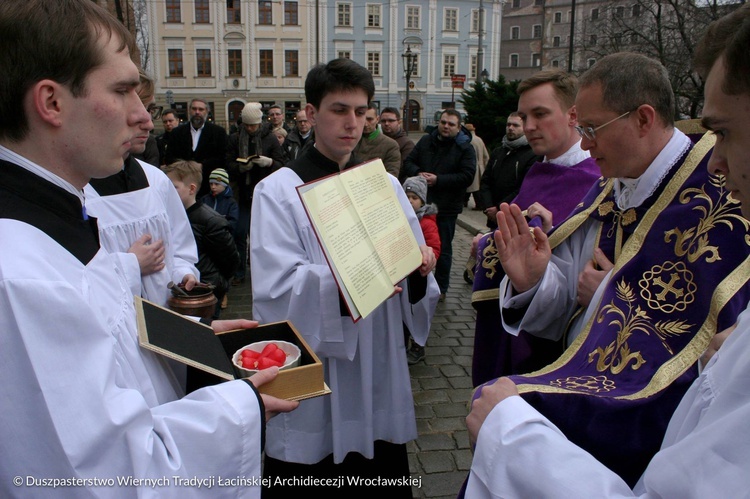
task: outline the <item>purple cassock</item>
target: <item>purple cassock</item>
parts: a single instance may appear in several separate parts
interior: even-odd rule
[[[599,303],[578,336],[558,360],[534,373],[511,376],[524,399],[552,421],[571,441],[585,449],[633,486],[660,446],[669,420],[683,395],[698,374],[697,361],[715,333],[733,325],[750,298],[750,240],[747,221],[740,214],[739,203],[729,198],[722,177],[709,175],[706,166],[714,138],[708,136],[695,145],[667,175],[656,192],[639,207],[619,212],[613,200],[613,180],[599,180],[578,207],[550,236],[550,243],[557,246],[591,217],[601,222],[598,245],[615,265],[605,282]]]
[[[493,232],[482,237],[478,244],[474,272],[472,303],[476,311],[476,322],[472,368],[472,378],[474,387],[503,375],[526,373],[544,367],[559,357],[563,350],[562,342],[538,338],[522,331],[517,337],[507,334],[502,327],[500,316],[498,287],[505,274],[499,262]],[[568,166],[537,162],[532,166],[524,179],[520,190],[513,202],[524,210],[537,201],[553,213],[553,223],[560,223],[572,212],[600,176],[600,170],[593,159],[589,158],[576,165]],[[533,219],[529,225],[540,225],[539,219]]]

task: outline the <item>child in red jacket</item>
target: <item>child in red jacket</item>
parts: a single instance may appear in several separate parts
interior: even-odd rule
[[[427,245],[432,248],[436,259],[440,256],[441,244],[436,221],[436,217],[438,210],[436,204],[426,204],[428,186],[426,180],[420,176],[415,176],[406,179],[403,186],[407,196],[419,220],[422,231]],[[410,334],[405,324],[404,327],[404,335],[407,348],[407,360],[410,365],[416,364],[425,357],[425,348],[410,340]]]

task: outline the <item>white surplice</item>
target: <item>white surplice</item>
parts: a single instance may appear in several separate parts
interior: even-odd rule
[[[89,184],[84,188],[86,208],[89,215],[96,217],[98,221],[101,246],[118,258],[118,263],[124,271],[133,292],[161,306],[165,306],[169,297],[168,282],[180,283],[185,275],[192,274],[198,278],[200,274],[195,265],[198,260],[196,244],[185,209],[174,187],[168,177],[159,169],[137,159],[147,178],[150,187],[116,195],[100,196]],[[165,247],[165,269],[146,276],[141,276],[136,256],[126,251],[144,234],[150,234],[153,242],[163,239]]]
[[[404,292],[388,299],[370,315],[354,324],[349,316],[341,315],[338,289],[295,188],[302,183],[298,175],[288,168],[282,168],[259,183],[254,192],[251,228],[251,252],[254,318],[264,323],[290,319],[325,365],[325,378],[333,394],[303,401],[295,412],[276,417],[268,423],[266,452],[270,457],[289,462],[314,464],[333,452],[335,463],[340,463],[348,452],[358,452],[367,458],[373,458],[373,444],[375,440],[404,443],[417,437],[414,407],[405,353],[402,323],[406,323],[418,344],[425,344],[439,293],[434,276],[428,275],[427,296],[414,305],[409,304],[404,281]],[[414,211],[397,180],[389,177],[419,244],[425,243]]]
[[[590,455],[567,440],[557,428],[518,396],[508,398],[500,403],[491,411],[480,430],[465,497],[469,499],[495,498],[560,497],[589,497],[604,498],[627,497],[672,498],[747,497],[750,485],[750,389],[750,309],[739,315],[737,327],[688,391],[672,417],[660,451],[653,458],[634,490]]]
[[[177,485],[176,477],[187,479],[243,476],[249,479],[260,476],[261,436],[264,416],[256,394],[244,381],[234,381],[197,391],[179,400],[180,389],[161,357],[138,347],[132,292],[112,256],[101,248],[86,264],[37,227],[9,217],[0,219],[0,367],[2,379],[0,391],[0,497],[193,497],[199,495],[215,497],[259,497],[259,487],[214,487],[210,489]],[[29,478],[34,479],[163,479],[163,487],[95,486],[90,481],[78,486],[50,487],[27,486]],[[78,207],[78,221],[69,214],[56,218],[50,211],[38,210],[48,220],[69,220],[72,227],[82,223]],[[19,476],[23,486],[13,481]]]

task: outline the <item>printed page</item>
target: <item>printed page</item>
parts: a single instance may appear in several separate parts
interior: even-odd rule
[[[380,158],[341,173],[340,177],[378,255],[393,285],[399,282],[417,268],[421,264],[422,258],[420,249],[383,164]]]
[[[360,317],[366,317],[380,304],[393,294],[393,285],[368,235],[360,218],[340,180],[340,174],[298,187],[298,191],[315,229],[330,266],[355,321]]]

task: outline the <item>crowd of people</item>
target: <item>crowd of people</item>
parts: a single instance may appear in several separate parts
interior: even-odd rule
[[[370,493],[367,480],[385,481],[378,494],[412,497],[406,444],[418,436],[408,365],[422,362],[434,312],[448,292],[455,224],[471,192],[490,229],[472,241],[472,302],[477,312],[472,373],[475,388],[466,422],[475,457],[459,497],[733,497],[747,494],[750,401],[743,387],[750,375],[747,347],[750,292],[750,183],[746,174],[750,136],[750,8],[743,6],[712,24],[698,46],[693,64],[706,85],[702,125],[675,123],[675,98],[664,66],[642,55],[619,52],[602,58],[580,76],[545,70],[519,83],[517,111],[507,116],[505,137],[491,153],[458,111],[445,109],[436,128],[414,143],[403,128],[399,109],[372,105],[375,87],[370,71],[346,58],[314,66],[304,81],[306,102],[290,127],[280,106],[248,102],[231,134],[212,122],[207,101],[192,99],[187,122],[155,105],[153,80],[139,68],[133,36],[107,12],[89,0],[11,0],[0,3],[0,19],[8,45],[0,58],[0,242],[0,319],[4,408],[0,433],[0,496],[25,496],[37,480],[62,480],[65,495],[139,496],[143,485],[170,477],[159,496],[205,495],[200,487],[174,487],[219,476],[245,477],[252,485],[211,489],[211,497],[279,497],[318,491],[319,481],[361,477],[326,490],[328,498]],[[184,367],[139,347],[133,296],[165,306],[173,283],[189,291],[203,281],[218,297],[214,315],[203,319],[216,333],[289,319],[323,363],[330,394],[295,403],[259,393],[257,388],[277,377],[277,367],[230,383],[204,379],[193,385]],[[421,263],[370,315],[352,321],[296,187],[371,160],[380,158],[422,255]],[[232,284],[252,281],[254,320],[218,321]],[[114,477],[130,477],[142,487],[105,487]],[[155,137],[153,120],[161,118],[165,132]]]

